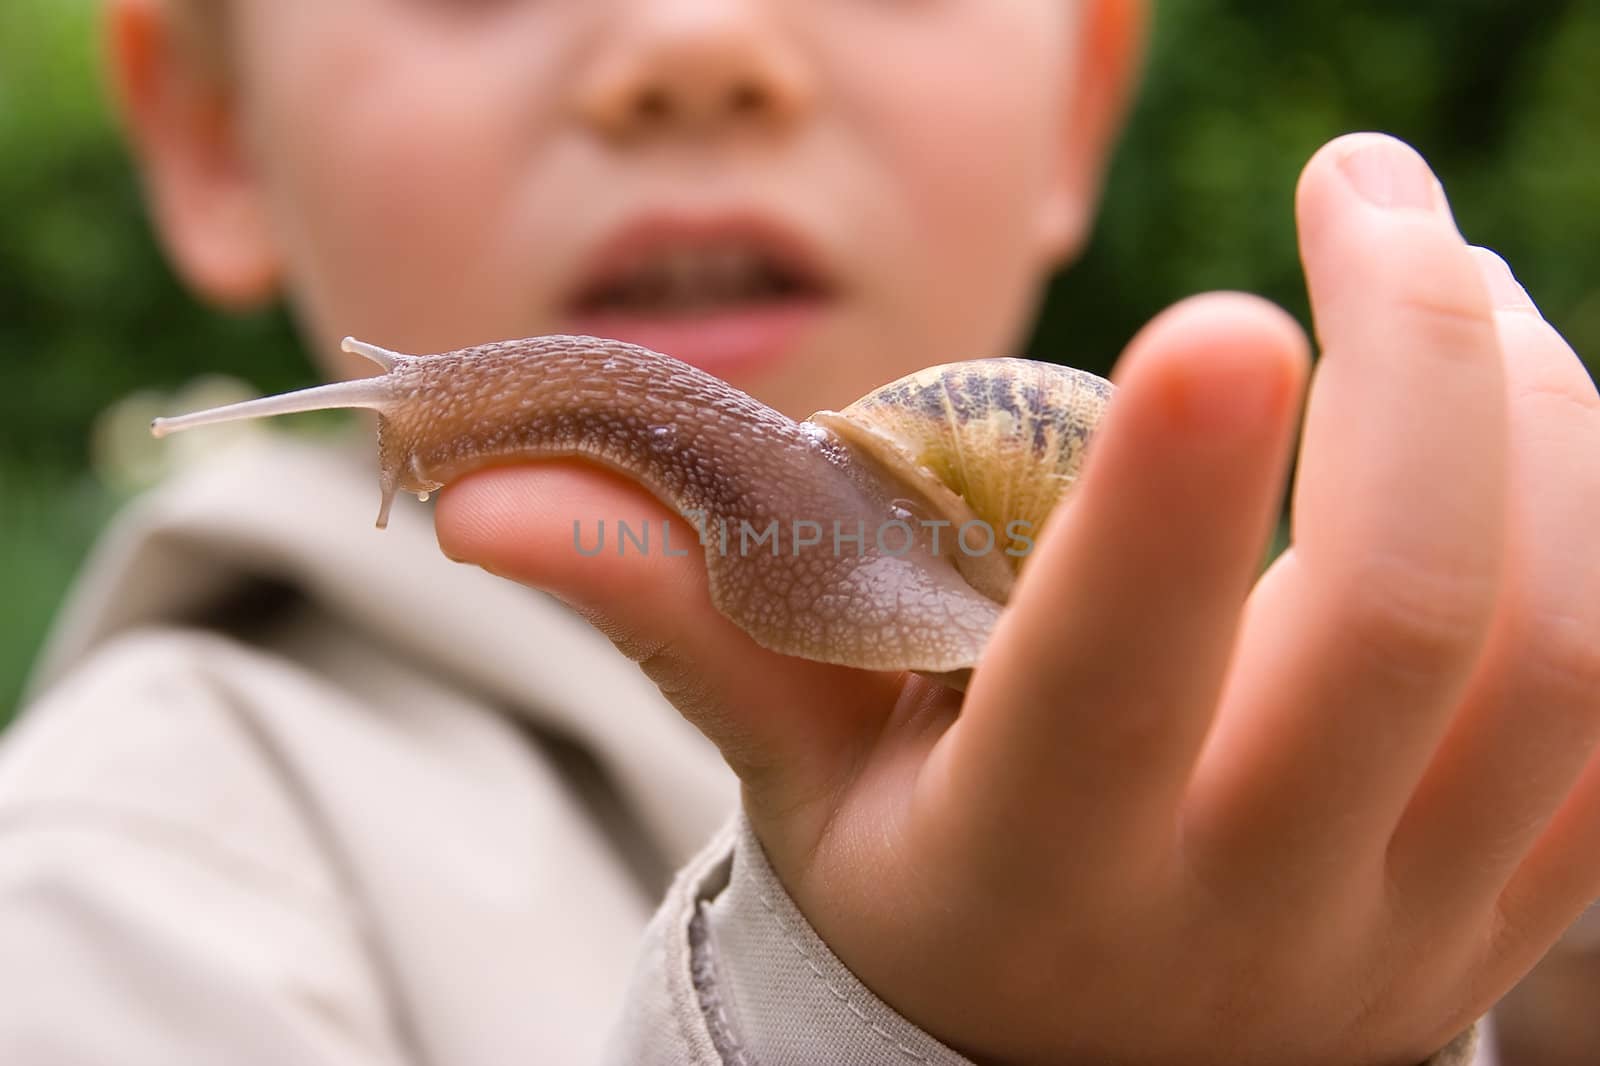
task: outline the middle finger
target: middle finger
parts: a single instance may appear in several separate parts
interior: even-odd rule
[[[1280,871],[1318,875],[1363,855],[1377,860],[1449,722],[1484,640],[1503,564],[1507,430],[1502,367],[1490,300],[1469,249],[1455,228],[1439,185],[1416,152],[1386,136],[1359,135],[1335,141],[1308,164],[1297,195],[1302,248],[1322,355],[1310,398],[1294,510],[1293,546],[1259,585],[1247,615],[1234,679],[1191,789],[1188,830],[1212,844],[1210,854],[1249,870],[1251,854]]]

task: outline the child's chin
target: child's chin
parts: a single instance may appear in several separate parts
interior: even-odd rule
[[[827,306],[824,300],[786,300],[699,313],[674,313],[599,311],[574,314],[562,325],[565,332],[612,338],[651,348],[733,381],[774,369],[797,354],[805,337],[815,328]]]

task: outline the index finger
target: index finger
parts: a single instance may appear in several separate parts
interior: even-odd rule
[[[477,564],[500,576],[548,591],[575,608],[640,665],[673,704],[715,743],[746,784],[766,794],[816,790],[816,777],[832,774],[892,699],[892,678],[783,656],[762,648],[712,605],[694,531],[653,497],[621,476],[574,461],[547,461],[535,465],[498,467],[471,474],[441,491],[435,518],[441,547],[453,558]],[[578,551],[578,530],[588,544],[604,523],[658,532],[655,550],[625,550],[615,535],[609,551]]]

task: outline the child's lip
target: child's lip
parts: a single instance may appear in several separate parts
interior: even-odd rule
[[[567,330],[613,338],[654,348],[724,377],[742,377],[759,366],[782,360],[838,294],[836,282],[816,248],[793,227],[760,211],[724,211],[713,214],[670,212],[645,214],[618,228],[610,238],[599,243],[563,306]],[[788,287],[781,295],[745,302],[730,302],[674,311],[661,307],[632,307],[595,299],[647,262],[680,251],[733,247],[756,256],[783,276]]]
[[[610,338],[636,344],[662,352],[741,385],[763,369],[786,360],[827,309],[825,299],[787,300],[718,310],[702,314],[636,314],[609,312],[571,315],[565,326],[567,332]]]

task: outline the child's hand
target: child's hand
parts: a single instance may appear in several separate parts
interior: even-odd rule
[[[1299,224],[1323,356],[1309,400],[1289,551],[1255,581],[1277,507],[1306,357],[1301,333],[1283,313],[1244,295],[1203,296],[1166,313],[1139,336],[1118,369],[1122,389],[1075,496],[1042,540],[964,703],[921,679],[853,672],[767,654],[710,608],[699,560],[631,557],[571,565],[571,520],[663,515],[658,505],[616,478],[566,465],[481,473],[444,492],[437,523],[446,551],[563,596],[594,616],[720,747],[745,784],[746,807],[774,866],[819,934],[866,984],[909,1018],[971,1055],[1017,1061],[1351,1065],[1420,1061],[1506,992],[1600,889],[1600,763],[1589,759],[1600,721],[1600,401],[1582,366],[1493,256],[1464,244],[1424,163],[1393,140],[1367,135],[1338,140],[1309,164],[1299,191]]]

